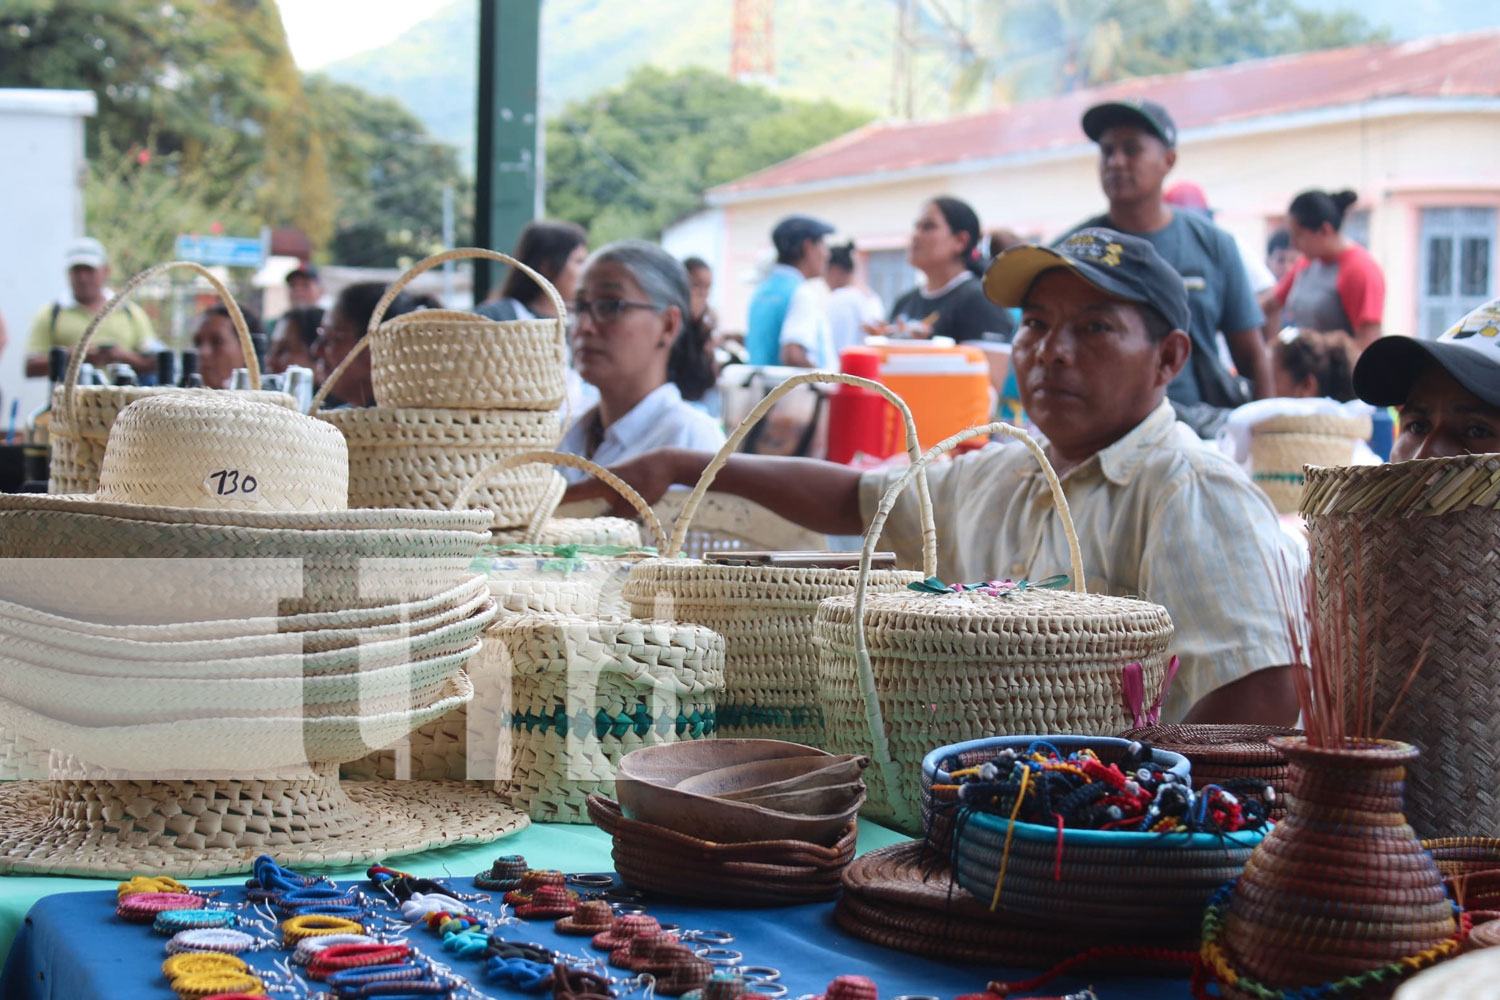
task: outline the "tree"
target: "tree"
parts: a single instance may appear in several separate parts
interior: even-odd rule
[[[420,121],[398,101],[373,96],[352,86],[314,75],[304,83],[314,132],[323,139],[336,210],[331,245],[332,256],[341,263],[364,266],[402,266],[442,248],[442,193],[447,185],[454,187],[458,232],[470,231],[473,205],[472,182],[460,169],[456,149],[429,137]]]
[[[786,159],[864,124],[870,116],[832,103],[785,100],[762,88],[738,83],[708,70],[692,69],[670,74],[648,67],[635,71],[623,85],[570,105],[546,125],[546,201],[548,215],[584,224],[594,245],[622,238],[655,238],[666,225],[697,208],[706,189]]]

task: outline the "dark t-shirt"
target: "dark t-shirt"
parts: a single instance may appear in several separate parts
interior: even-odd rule
[[[912,322],[920,322],[935,314],[930,330],[931,335],[949,337],[959,342],[979,339],[1009,343],[1014,333],[1014,322],[1008,310],[993,303],[984,295],[982,282],[970,275],[949,290],[930,298],[915,287],[899,297],[892,308],[890,316],[892,323],[902,318]]]
[[[1149,233],[1129,233],[1151,242],[1158,253],[1183,276],[1189,295],[1193,349],[1200,363],[1209,358],[1223,372],[1218,345],[1218,333],[1234,333],[1261,326],[1265,319],[1249,283],[1246,271],[1233,237],[1199,214],[1174,210],[1172,221],[1163,229]],[[1191,360],[1168,387],[1168,397],[1177,402],[1194,403],[1204,400]],[[1058,242],[1080,229],[1095,227],[1117,229],[1106,214],[1091,218],[1060,238]]]

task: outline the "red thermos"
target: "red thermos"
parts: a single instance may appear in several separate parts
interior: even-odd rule
[[[898,414],[894,407],[879,394],[859,386],[839,384],[830,400],[827,459],[846,465],[858,455],[885,458],[903,449],[904,443]],[[871,348],[855,346],[844,349],[841,356],[841,370],[845,373],[880,382],[881,353]]]

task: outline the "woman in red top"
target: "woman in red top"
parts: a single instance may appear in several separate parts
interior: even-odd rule
[[[1364,248],[1339,233],[1346,211],[1358,198],[1351,190],[1332,194],[1317,189],[1300,193],[1290,204],[1287,221],[1292,247],[1303,255],[1267,296],[1263,305],[1269,318],[1268,327],[1273,333],[1283,326],[1326,331],[1341,330],[1351,334],[1357,354],[1381,335],[1385,285],[1379,265]]]

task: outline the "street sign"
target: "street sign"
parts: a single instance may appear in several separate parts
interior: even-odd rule
[[[265,245],[260,237],[248,238],[213,236],[179,235],[175,243],[175,258],[209,266],[218,266],[258,268],[265,264]]]

